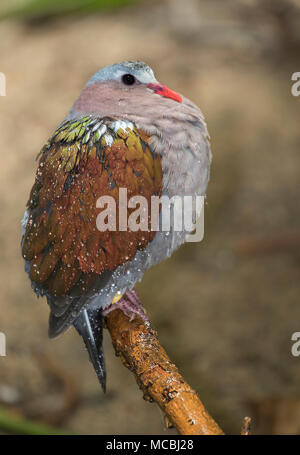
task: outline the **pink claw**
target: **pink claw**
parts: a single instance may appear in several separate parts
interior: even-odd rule
[[[132,321],[137,315],[145,322],[149,322],[149,319],[146,314],[144,310],[141,302],[135,290],[132,290],[127,290],[122,298],[120,298],[117,302],[112,304],[102,311],[102,316],[106,316],[112,311],[116,309],[122,310],[125,315]]]

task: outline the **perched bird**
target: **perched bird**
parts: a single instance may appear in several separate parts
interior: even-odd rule
[[[166,196],[205,195],[208,181],[211,157],[208,134],[202,113],[195,104],[157,81],[151,68],[144,63],[129,61],[102,68],[89,80],[67,116],[41,150],[34,184],[29,199],[23,221],[22,253],[32,286],[38,296],[46,296],[50,308],[49,337],[56,337],[73,324],[83,338],[101,385],[105,391],[105,367],[102,349],[102,315],[117,307],[121,308],[130,318],[137,314],[146,320],[139,298],[133,288],[148,268],[171,255],[185,240],[186,231],[176,231],[172,222],[168,230],[112,230],[100,231],[96,224],[98,214],[97,199],[104,195],[111,195],[119,206],[119,188],[127,189],[127,198],[141,194],[151,204],[152,196]],[[133,209],[127,207],[129,214]]]

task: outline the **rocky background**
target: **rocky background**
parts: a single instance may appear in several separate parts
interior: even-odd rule
[[[133,377],[115,356],[107,333],[105,342],[108,376],[108,392],[103,396],[82,342],[73,329],[54,341],[47,338],[48,309],[45,302],[36,298],[25,275],[20,250],[21,220],[36,170],[35,158],[42,145],[65,115],[87,79],[100,67],[119,61],[141,59],[153,67],[159,80],[190,98],[200,106],[206,117],[212,141],[213,162],[205,212],[205,239],[199,244],[190,243],[183,247],[170,259],[149,271],[137,289],[165,348],[189,383],[196,389],[210,412],[227,433],[238,433],[245,414],[253,417],[253,433],[300,433],[300,358],[291,355],[292,334],[300,330],[300,278],[299,156],[300,140],[299,119],[300,99],[291,95],[291,74],[300,70],[300,36],[299,1],[255,0],[211,0],[117,1],[112,8],[108,0],[87,2],[90,8],[82,8],[82,1],[43,2],[22,2],[2,2],[0,9],[0,71],[7,76],[6,96],[0,98],[0,210],[0,330],[7,336],[7,357],[0,357],[0,418],[4,412],[54,426],[75,434],[172,434],[173,430],[165,430],[162,416],[156,405],[144,402]]]

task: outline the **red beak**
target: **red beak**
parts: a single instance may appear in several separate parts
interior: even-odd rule
[[[148,86],[147,87],[154,91],[155,93],[160,95],[174,100],[181,103],[182,101],[182,99],[180,95],[174,91],[170,89],[164,85],[159,83],[150,83],[146,85]]]

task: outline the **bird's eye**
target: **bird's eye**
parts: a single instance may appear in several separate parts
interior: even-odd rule
[[[134,76],[130,74],[124,74],[122,77],[122,82],[126,85],[132,85],[134,84],[136,80]]]

